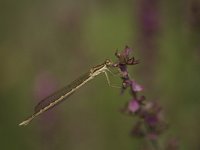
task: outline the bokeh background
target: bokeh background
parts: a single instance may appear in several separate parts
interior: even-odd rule
[[[119,89],[108,87],[104,76],[97,77],[72,96],[65,102],[35,120],[28,127],[18,127],[18,123],[32,113],[35,104],[50,93],[66,85],[93,66],[102,62],[107,58],[115,59],[114,54],[116,49],[122,50],[126,44],[133,48],[133,55],[140,60],[140,64],[129,68],[132,75],[145,89],[143,93],[149,100],[156,100],[160,102],[165,110],[166,119],[170,126],[160,141],[164,142],[168,139],[175,138],[179,141],[180,149],[187,150],[200,150],[200,115],[199,111],[200,99],[200,0],[194,0],[137,0],[128,0],[124,1],[118,0],[56,0],[35,1],[27,0],[10,1],[0,0],[0,7],[0,93],[0,149],[13,150],[20,150],[24,149],[33,150],[86,150],[90,149],[101,150],[127,150],[140,149],[141,141],[130,137],[130,131],[135,119],[122,115],[119,111],[130,98],[128,92],[121,97]],[[110,76],[112,82],[120,85],[120,79]]]

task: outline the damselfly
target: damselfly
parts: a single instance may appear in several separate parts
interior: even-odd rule
[[[18,125],[20,126],[24,126],[30,123],[34,118],[48,110],[52,108],[61,102],[66,99],[71,95],[78,89],[84,85],[86,83],[91,80],[96,76],[102,73],[105,73],[107,81],[109,81],[108,82],[110,86],[110,82],[108,78],[107,71],[111,72],[110,71],[109,68],[114,65],[113,64],[110,60],[107,59],[104,63],[101,64],[91,68],[89,71],[67,86],[59,91],[58,91],[46,98],[40,101],[35,107],[35,109],[33,115],[32,115]]]

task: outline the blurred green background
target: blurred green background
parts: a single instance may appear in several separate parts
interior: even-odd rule
[[[200,150],[200,115],[199,111],[200,99],[200,0],[179,0],[175,1],[153,0],[128,0],[124,1],[118,0],[87,0],[83,1],[79,0],[36,1],[24,0],[12,1],[0,0],[0,65],[1,69],[0,98],[0,149],[13,150],[20,150],[24,149],[33,150],[86,150],[90,149],[101,150],[122,150],[140,149],[141,140],[131,138],[129,133],[134,122],[132,118],[122,115],[119,111],[131,97],[127,93],[121,97],[119,89],[108,87],[104,76],[97,77],[82,88],[65,102],[34,120],[28,127],[18,127],[19,123],[33,112],[34,105],[50,93],[66,85],[93,66],[102,62],[107,58],[115,59],[114,54],[116,49],[122,50],[126,44],[134,49],[133,55],[142,62],[129,68],[133,78],[145,87],[143,94],[150,100],[158,100],[165,110],[166,119],[169,123],[170,127],[162,137],[163,142],[172,137],[178,138],[180,149]],[[120,80],[110,76],[112,82],[120,84]]]

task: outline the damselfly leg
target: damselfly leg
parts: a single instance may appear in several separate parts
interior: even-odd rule
[[[117,88],[122,88],[120,86],[114,85],[111,84],[109,77],[106,71],[104,71],[107,81],[107,82],[110,87]],[[108,68],[107,70],[111,72]]]

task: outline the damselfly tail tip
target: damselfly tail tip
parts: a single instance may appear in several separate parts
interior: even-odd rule
[[[21,126],[25,126],[29,124],[30,120],[26,120],[22,122],[18,125]]]

